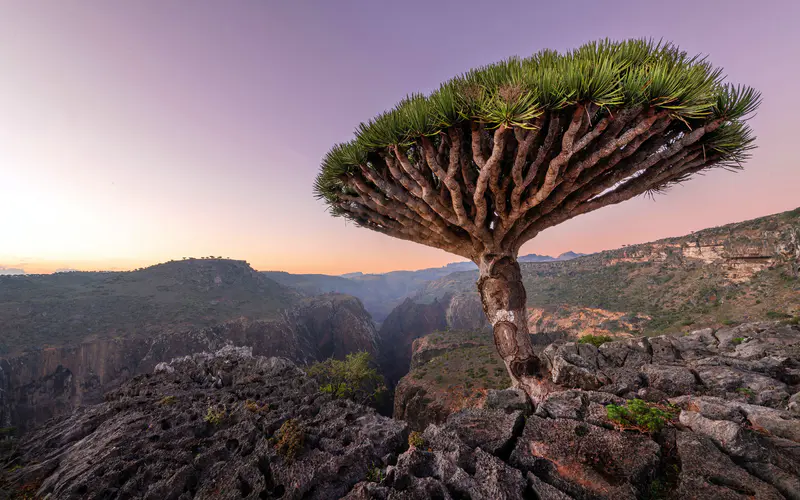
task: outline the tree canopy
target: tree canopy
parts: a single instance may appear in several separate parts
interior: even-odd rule
[[[485,253],[515,254],[521,245],[544,229],[581,214],[646,193],[658,192],[699,172],[716,167],[735,169],[747,158],[755,140],[745,119],[760,105],[760,94],[751,88],[725,83],[722,71],[700,56],[690,56],[673,44],[648,40],[606,41],[592,42],[563,54],[546,49],[528,58],[513,58],[469,71],[444,83],[430,95],[411,94],[392,109],[358,126],[353,141],[334,146],[324,158],[314,186],[315,195],[325,201],[333,215],[341,216],[370,229],[439,248],[476,260]]]

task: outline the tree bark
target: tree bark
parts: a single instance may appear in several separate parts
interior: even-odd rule
[[[493,328],[495,345],[506,366],[514,387],[522,388],[537,405],[550,390],[543,365],[533,349],[528,333],[526,306],[526,293],[522,280],[520,267],[514,255],[483,254],[478,261],[480,275],[477,284],[485,314]]]

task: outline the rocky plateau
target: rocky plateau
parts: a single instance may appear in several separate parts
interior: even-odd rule
[[[287,359],[253,356],[250,349],[227,347],[213,354],[198,354],[159,364],[152,374],[139,375],[108,394],[104,402],[55,419],[24,437],[5,459],[4,486],[9,493],[47,498],[198,498],[499,499],[754,498],[763,499],[800,498],[800,328],[774,323],[749,324],[727,329],[697,331],[685,336],[625,339],[596,346],[562,341],[542,347],[540,356],[548,362],[556,389],[535,409],[516,389],[490,390],[482,407],[458,410],[413,436],[406,422],[377,415],[373,410],[320,393],[316,383]],[[650,401],[666,412],[662,428],[647,430],[612,419],[608,408],[630,404],[630,397]]]

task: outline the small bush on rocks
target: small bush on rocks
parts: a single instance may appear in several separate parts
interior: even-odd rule
[[[367,473],[366,480],[370,482],[378,483],[382,482],[385,477],[386,477],[385,473],[381,468],[377,467],[371,467]]]
[[[420,448],[424,446],[424,439],[421,433],[417,431],[412,431],[409,435],[408,439],[408,443],[410,447]]]
[[[736,393],[737,392],[744,395],[748,397],[753,397],[755,396],[755,392],[751,389],[747,387],[741,387],[736,389]]]
[[[299,422],[295,419],[288,419],[282,425],[277,434],[277,440],[275,446],[276,451],[288,461],[292,461],[299,456],[303,448],[305,440],[305,434]]]
[[[216,408],[213,406],[209,406],[206,414],[204,418],[205,421],[213,425],[218,425],[222,423],[227,415],[226,409],[223,407],[220,409]]]
[[[599,347],[605,343],[613,340],[612,337],[605,335],[601,335],[597,336],[593,335],[588,335],[581,337],[578,341],[578,343],[587,344],[591,344],[597,347]]]
[[[177,400],[176,396],[170,395],[166,396],[164,396],[159,402],[160,405],[166,406],[171,405],[177,402]]]
[[[371,357],[369,353],[363,351],[355,353],[348,354],[344,360],[331,359],[311,365],[306,371],[308,375],[318,381],[322,392],[330,394],[335,398],[350,399],[361,404],[379,404],[388,392],[383,378],[371,364]]]
[[[625,405],[609,404],[606,408],[608,419],[613,422],[621,429],[632,429],[652,434],[660,432],[668,423],[676,417],[676,411],[669,407],[652,403],[648,403],[640,399],[628,400]]]

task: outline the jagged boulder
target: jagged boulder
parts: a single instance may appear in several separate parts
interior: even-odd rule
[[[448,418],[445,428],[452,429],[465,444],[472,447],[478,447],[492,454],[496,455],[511,451],[509,447],[513,444],[514,437],[520,433],[524,422],[523,414],[519,411],[508,414],[499,410],[477,409],[468,409],[452,415]]]
[[[648,386],[670,395],[676,395],[689,394],[693,392],[696,384],[695,375],[687,368],[683,366],[664,365],[654,364],[647,364],[642,367],[641,373],[643,374]]]
[[[524,414],[528,414],[532,412],[532,405],[525,392],[520,389],[511,388],[502,390],[489,390],[483,407],[490,409],[503,410],[507,412],[511,412],[520,411]]]
[[[543,349],[540,356],[550,371],[550,377],[553,382],[563,387],[607,392],[628,398],[636,396],[654,400],[690,394],[717,396],[763,406],[788,409],[792,396],[800,386],[800,327],[773,322],[762,322],[741,325],[716,331],[709,329],[700,330],[683,336],[624,339],[605,343],[598,348],[590,345],[570,342],[552,344]]]
[[[548,419],[532,416],[527,421],[524,432],[518,440],[510,459],[511,464],[526,472],[532,472],[560,490],[577,497],[624,498],[636,498],[633,493],[646,491],[652,473],[659,463],[659,445],[645,435],[619,432],[579,421],[566,419]]]

